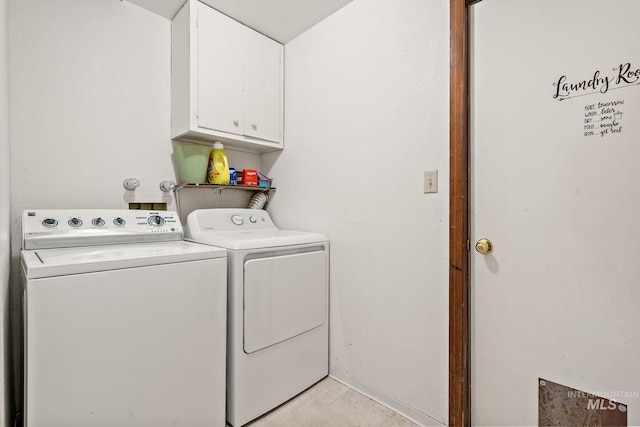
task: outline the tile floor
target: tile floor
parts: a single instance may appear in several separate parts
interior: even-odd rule
[[[327,377],[303,393],[270,412],[247,425],[247,427],[405,427],[416,427],[417,425],[393,411],[333,379]]]

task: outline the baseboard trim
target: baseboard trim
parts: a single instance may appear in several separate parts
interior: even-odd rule
[[[424,427],[442,427],[444,424],[386,394],[367,385],[353,378],[334,368],[329,367],[329,376],[355,390],[396,412],[417,424]]]

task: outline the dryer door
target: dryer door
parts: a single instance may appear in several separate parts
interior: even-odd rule
[[[327,290],[327,263],[325,250],[246,260],[244,266],[245,273],[244,282],[244,353],[252,353],[303,333],[323,324],[326,320]]]

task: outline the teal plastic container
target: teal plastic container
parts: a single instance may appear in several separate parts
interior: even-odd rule
[[[176,163],[182,184],[195,183],[202,184],[207,182],[207,169],[209,157],[211,149],[210,145],[203,145],[177,142],[173,142],[173,149]]]

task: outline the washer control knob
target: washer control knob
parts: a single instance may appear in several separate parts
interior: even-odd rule
[[[72,227],[77,228],[83,225],[83,221],[76,217],[72,217],[68,222],[68,224]]]
[[[254,216],[250,216],[249,219],[251,223],[255,223],[257,222],[257,218]]]
[[[240,215],[236,215],[238,214],[231,216],[231,220],[234,224],[238,225],[242,225],[244,221],[243,217]]]
[[[98,227],[103,227],[105,224],[105,220],[99,217],[97,218],[95,218],[91,221],[93,226]]]
[[[42,225],[47,228],[52,228],[57,226],[58,225],[58,221],[56,219],[52,218],[47,218],[42,221]]]
[[[114,225],[119,226],[123,226],[127,223],[126,222],[123,218],[120,217],[118,217],[113,220]]]
[[[148,219],[148,223],[152,226],[159,227],[163,225],[165,221],[164,222],[164,218],[159,215],[151,215]]]

